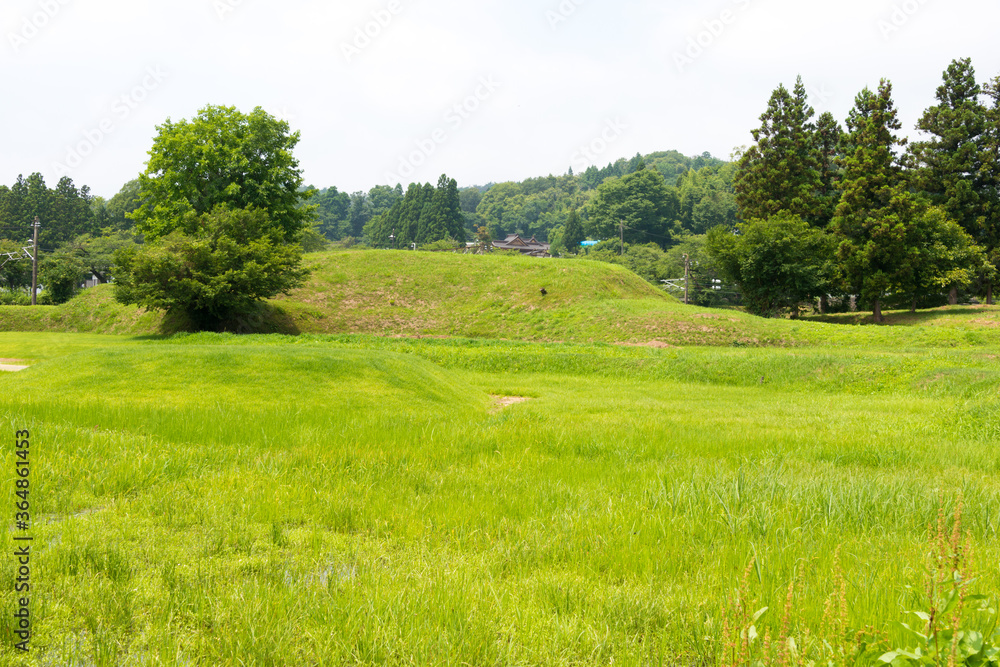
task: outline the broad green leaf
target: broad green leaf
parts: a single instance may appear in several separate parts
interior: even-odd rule
[[[769,607],[764,607],[756,612],[751,621],[755,624],[759,620],[762,615],[768,611]]]

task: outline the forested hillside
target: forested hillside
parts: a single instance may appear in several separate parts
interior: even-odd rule
[[[536,237],[561,249],[565,246],[562,236],[570,211],[578,210],[586,233],[591,232],[589,204],[601,185],[610,179],[623,178],[643,168],[652,168],[657,172],[675,200],[670,211],[677,229],[700,235],[717,224],[733,225],[737,219],[732,187],[733,166],[706,153],[691,158],[675,151],[663,151],[615,161],[602,168],[593,166],[576,175],[571,167],[565,175],[530,178],[523,181],[459,187],[459,198],[463,221],[463,230],[445,224],[446,234],[432,238],[413,233],[395,240],[396,247],[404,247],[413,241],[421,243],[448,237],[457,242],[476,239],[482,226],[494,240],[513,233]],[[389,234],[393,228],[417,227],[421,211],[411,210],[410,218],[376,221],[404,197],[404,184],[393,186],[376,186],[367,192],[345,193],[334,186],[316,191],[310,203],[317,206],[318,230],[329,241],[365,242],[376,247],[390,247]],[[433,186],[429,184],[414,184],[429,193]],[[658,241],[649,236],[643,242]]]

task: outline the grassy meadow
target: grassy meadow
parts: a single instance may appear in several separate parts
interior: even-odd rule
[[[13,649],[15,559],[0,556],[0,665],[581,665],[872,664],[884,651],[913,643],[896,621],[915,622],[906,610],[925,610],[931,551],[959,543],[976,578],[968,590],[1000,600],[1000,372],[995,309],[944,308],[892,326],[757,320],[736,312],[686,308],[608,267],[562,274],[565,263],[500,260],[514,269],[499,279],[491,262],[469,280],[497,282],[496,293],[463,297],[459,271],[469,258],[446,259],[438,280],[428,265],[406,264],[391,278],[379,259],[366,268],[351,265],[361,253],[333,253],[297,298],[276,302],[299,335],[174,334],[117,336],[53,331],[0,333],[0,357],[30,363],[28,370],[0,375],[0,429],[32,429],[32,651],[27,657]],[[15,454],[6,446],[0,459],[13,522]],[[624,279],[619,297],[583,299],[596,283]],[[989,630],[990,615],[973,613],[970,594],[964,622]],[[527,309],[541,279],[554,299]],[[14,553],[14,530],[0,531],[0,553]],[[605,332],[601,318],[618,318],[622,335]],[[395,308],[413,311],[387,323],[380,318]],[[348,276],[323,292],[324,274]],[[421,310],[433,295],[450,309]],[[952,518],[961,503],[961,526],[953,541]],[[659,329],[639,335],[651,312]],[[152,315],[128,312],[116,319],[134,322]],[[685,343],[699,332],[714,346]]]

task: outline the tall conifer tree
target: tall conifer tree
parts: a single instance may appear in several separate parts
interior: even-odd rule
[[[986,221],[989,186],[981,168],[983,160],[982,147],[986,125],[987,110],[979,101],[982,90],[975,78],[975,72],[969,59],[959,59],[952,62],[943,74],[943,84],[935,91],[938,104],[926,109],[916,127],[929,135],[928,140],[912,144],[911,153],[917,166],[914,179],[916,188],[928,194],[932,203],[941,207],[980,243],[991,246]],[[953,291],[952,303],[957,296]]]
[[[814,135],[815,129],[811,121],[815,111],[808,105],[806,90],[799,76],[791,94],[782,84],[772,93],[767,109],[760,118],[762,125],[752,132],[755,144],[746,151],[739,161],[734,187],[741,218],[747,220],[754,218],[765,219],[782,210],[799,216],[813,224],[821,224],[817,214],[817,194],[820,188],[821,168]]]

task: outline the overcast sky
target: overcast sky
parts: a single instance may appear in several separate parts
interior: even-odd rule
[[[4,87],[0,183],[11,185],[19,174],[40,171],[52,187],[63,173],[107,198],[142,171],[158,123],[192,117],[205,105],[230,105],[247,112],[258,106],[288,121],[302,136],[296,151],[306,183],[353,192],[386,183],[433,182],[444,172],[464,186],[553,174],[663,149],[728,158],[735,147],[748,144],[771,91],[781,82],[790,88],[801,73],[816,111],[830,110],[842,122],[857,92],[885,77],[892,81],[905,132],[913,137],[916,118],[932,103],[944,69],[953,58],[971,57],[981,82],[1000,74],[1000,3],[968,0],[720,0],[708,2],[661,0],[362,0],[351,2],[299,0],[4,0],[0,7],[0,70]]]

